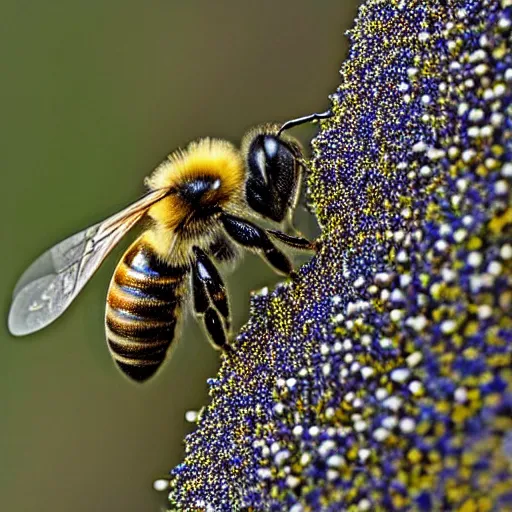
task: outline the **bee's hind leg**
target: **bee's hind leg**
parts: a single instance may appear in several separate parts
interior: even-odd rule
[[[231,350],[229,343],[230,315],[229,306],[225,285],[215,266],[206,253],[197,247],[193,247],[195,258],[192,268],[192,281],[194,308],[196,315],[201,318],[208,334],[209,340],[216,349]]]

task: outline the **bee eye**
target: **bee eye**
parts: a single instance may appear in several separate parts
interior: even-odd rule
[[[248,148],[247,159],[248,178],[246,182],[246,198],[250,207],[262,215],[276,221],[281,222],[292,205],[297,184],[297,170],[296,154],[289,145],[277,136],[272,134],[265,134],[256,136]]]
[[[271,159],[275,157],[277,153],[278,149],[278,144],[274,138],[268,137],[264,140],[264,144],[265,154],[267,158],[267,159]]]
[[[216,179],[213,183],[211,188],[213,189],[211,190],[218,190],[220,187],[221,183],[220,179]]]

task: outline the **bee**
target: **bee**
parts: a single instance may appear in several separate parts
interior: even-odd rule
[[[15,287],[8,320],[9,331],[14,335],[23,336],[44,328],[65,311],[117,243],[143,218],[149,220],[144,231],[131,245],[118,263],[109,286],[106,301],[105,328],[107,344],[115,362],[125,375],[137,382],[144,382],[155,374],[166,358],[177,336],[178,323],[189,301],[196,315],[202,320],[209,339],[215,348],[229,351],[230,310],[226,287],[216,265],[225,262],[236,262],[243,248],[256,252],[279,273],[289,275],[293,272],[290,260],[274,243],[278,242],[299,250],[311,250],[315,247],[307,239],[278,230],[261,228],[253,221],[266,219],[278,224],[290,223],[297,202],[304,165],[302,150],[297,140],[283,133],[292,126],[328,117],[328,112],[295,119],[282,125],[268,124],[253,129],[246,134],[239,149],[227,141],[205,138],[189,144],[187,148],[170,154],[145,181],[148,193],[124,210],[60,242],[41,255],[22,275]],[[187,300],[191,289],[192,301]]]

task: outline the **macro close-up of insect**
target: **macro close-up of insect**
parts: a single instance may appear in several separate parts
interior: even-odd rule
[[[78,2],[22,3],[9,0],[3,4],[1,35],[5,75],[2,84],[2,211],[3,327],[0,332],[2,408],[0,492],[4,509],[14,512],[169,510],[168,492],[154,492],[153,482],[184,460],[184,439],[194,430],[202,408],[210,403],[219,376],[230,374],[244,360],[260,372],[260,362],[253,352],[274,357],[274,347],[267,335],[282,318],[276,309],[283,295],[301,291],[310,274],[324,258],[325,241],[317,194],[312,184],[317,171],[318,137],[323,110],[339,105],[329,99],[339,84],[339,64],[348,51],[348,38],[342,34],[351,27],[360,1],[315,3],[304,0],[250,3],[236,2]],[[294,339],[285,339],[291,353],[296,350]],[[255,327],[262,328],[259,336],[248,336]],[[321,123],[331,128],[334,117]]]
[[[41,330],[63,313],[114,247],[134,225],[143,219],[148,221],[144,231],[127,250],[116,267],[107,294],[105,320],[106,339],[113,359],[124,373],[135,381],[144,382],[155,373],[166,358],[178,335],[180,318],[192,291],[191,307],[204,324],[209,340],[215,348],[230,351],[230,310],[226,287],[215,263],[231,263],[239,259],[241,249],[248,249],[258,253],[275,271],[284,275],[292,274],[292,263],[275,243],[310,252],[315,246],[305,238],[274,229],[262,229],[251,220],[269,220],[289,231],[293,230],[292,216],[297,204],[304,167],[303,153],[298,141],[282,132],[296,125],[328,117],[330,111],[292,120],[282,125],[269,124],[256,127],[244,136],[240,150],[227,141],[205,138],[189,144],[187,148],[170,154],[145,181],[149,192],[124,210],[62,241],[41,255],[24,273],[15,287],[8,322],[10,332],[19,337]]]

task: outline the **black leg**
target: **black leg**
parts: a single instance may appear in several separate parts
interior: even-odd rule
[[[229,349],[228,341],[226,332],[221,318],[215,309],[210,306],[205,313],[204,318],[204,323],[208,333],[210,337],[210,340],[214,347],[224,349],[224,350]]]
[[[227,233],[233,240],[243,246],[260,252],[263,257],[278,271],[289,276],[292,272],[292,264],[285,254],[280,251],[272,242],[265,231],[252,223],[240,218],[222,212],[220,218]]]
[[[213,303],[207,289],[205,281],[201,276],[200,264],[196,263],[193,267],[192,272],[192,280],[194,307],[197,316],[203,317],[203,321],[209,337],[210,342],[216,347],[214,348],[229,349],[227,334],[223,321],[217,310],[214,308]]]
[[[227,327],[229,330],[230,318],[229,305],[225,286],[223,281],[214,264],[204,251],[194,245],[193,250],[195,256],[194,273],[194,278],[197,278],[202,283],[205,288],[210,301],[226,320]]]
[[[268,229],[266,232],[283,243],[295,249],[303,250],[308,251],[314,251],[316,248],[315,243],[308,240],[302,237],[292,236],[277,230]]]
[[[288,121],[281,126],[277,135],[280,136],[282,132],[289,129],[300,125],[308,122],[312,122],[324,119],[328,119],[334,115],[330,109],[326,111],[321,113],[315,113],[305,116]]]
[[[204,314],[210,306],[210,299],[203,283],[199,278],[196,270],[193,264],[191,275],[192,282],[193,298],[194,310],[197,315],[204,315]]]

